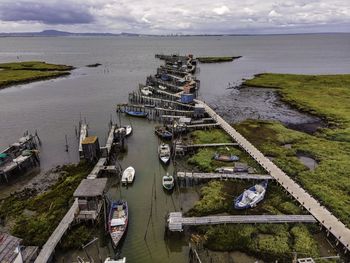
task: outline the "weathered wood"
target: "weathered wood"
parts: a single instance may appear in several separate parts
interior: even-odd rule
[[[81,153],[83,153],[82,144],[83,140],[86,138],[88,133],[87,128],[87,124],[83,123],[80,125],[80,129],[79,144],[79,152],[80,156],[84,155]]]
[[[277,224],[284,223],[315,223],[317,222],[312,215],[238,215],[216,216],[194,217],[183,217],[181,212],[171,212],[167,220],[169,231],[183,231],[183,226],[213,225],[222,224],[244,224],[267,223],[273,223]]]
[[[238,146],[238,143],[209,143],[207,144],[195,144],[181,145],[181,147],[186,148],[197,148],[210,147],[214,147],[231,146]]]
[[[181,178],[186,179],[184,178],[193,179],[202,179],[206,180],[215,179],[222,179],[220,180],[229,179],[233,179],[254,180],[270,180],[275,179],[270,175],[258,174],[238,173],[227,174],[221,173],[203,173],[181,172],[177,172],[177,178]]]

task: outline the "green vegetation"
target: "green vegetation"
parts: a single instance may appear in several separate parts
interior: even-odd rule
[[[18,193],[4,199],[0,207],[0,218],[4,219],[11,227],[11,234],[12,234],[23,239],[25,244],[42,246],[68,210],[73,200],[73,193],[82,179],[86,177],[92,167],[84,163],[81,163],[77,165],[67,165],[62,167],[62,171],[66,172],[49,190],[41,194],[34,196]]]
[[[298,109],[324,118],[332,129],[324,129],[320,135],[325,136],[329,139],[334,140],[350,142],[350,74],[342,75],[305,75],[283,74],[261,74],[250,80],[246,80],[243,85],[248,86],[272,88],[276,88],[283,100]]]
[[[253,225],[245,224],[243,225],[224,225],[207,227],[203,227],[200,229],[207,239],[205,246],[210,249],[220,251],[237,251],[237,250],[257,256],[268,262],[279,260],[279,262],[290,262],[293,256],[293,252],[296,252],[305,255],[316,257],[319,255],[317,243],[313,238],[309,230],[304,225],[282,224],[275,225],[267,224],[263,224]]]
[[[60,245],[60,248],[64,250],[72,249],[81,248],[82,244],[85,244],[92,240],[94,231],[94,228],[86,225],[80,225],[74,227],[70,230],[69,235],[64,236]]]
[[[45,79],[54,78],[70,74],[69,71],[73,69],[73,67],[64,65],[49,64],[44,62],[34,61],[27,62],[5,63],[0,64],[0,89],[13,85],[31,82]]]
[[[192,132],[191,135],[191,140],[192,138],[194,144],[221,143],[229,143],[233,142],[229,135],[222,130],[220,129],[212,129],[210,130],[205,130],[207,131],[201,130],[197,130]]]
[[[222,57],[218,56],[212,56],[208,57],[197,57],[198,61],[202,63],[217,63],[226,62],[230,62],[241,57],[242,56],[224,56]]]

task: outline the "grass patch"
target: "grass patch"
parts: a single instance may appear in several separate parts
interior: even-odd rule
[[[221,56],[223,57],[217,56],[212,56],[208,57],[197,57],[198,61],[202,63],[217,63],[226,62],[230,62],[241,57],[242,56]]]
[[[220,129],[213,129],[209,130],[197,130],[192,132],[191,135],[191,140],[192,138],[194,144],[200,144],[219,143],[232,143],[232,140],[229,135],[222,130]]]
[[[332,129],[324,129],[321,134],[332,140],[345,141],[350,142],[350,74],[338,75],[306,75],[284,74],[272,74],[261,74],[250,80],[246,80],[243,85],[247,86],[271,88],[276,88],[282,99],[284,101],[302,111],[310,113],[321,117],[326,120]]]
[[[280,262],[290,262],[293,257],[293,252],[303,253],[305,255],[315,257],[319,256],[319,250],[317,244],[307,227],[297,224],[260,224],[256,225],[244,224],[239,225],[224,225],[199,228],[200,230],[207,238],[205,245],[208,249],[219,251],[241,251],[245,253],[251,254],[263,259],[267,262],[274,262],[277,260]]]
[[[350,185],[350,161],[350,143],[329,140],[325,138],[310,135],[289,129],[277,122],[248,120],[242,123],[235,125],[236,129],[266,155],[273,156],[275,165],[276,164],[296,181],[302,185],[308,192],[314,196],[327,207],[345,224],[350,228],[350,197],[349,193]],[[318,165],[314,171],[310,170],[299,161],[297,157],[297,153],[303,153],[317,160]],[[291,150],[282,146],[287,143],[291,145]]]
[[[31,82],[41,80],[59,77],[59,76],[70,75],[69,71],[73,69],[73,67],[64,65],[49,64],[44,62],[36,61],[30,61],[28,62],[5,63],[0,64],[0,89],[13,85]]]
[[[47,191],[41,194],[34,196],[27,196],[24,194],[16,194],[4,199],[0,207],[0,217],[7,222],[12,221],[13,223],[10,230],[11,234],[23,239],[25,245],[33,245],[42,246],[46,241],[70,207],[73,200],[73,193],[79,184],[81,180],[87,176],[91,168],[88,164],[82,163],[76,165],[67,165],[62,167],[62,170],[67,172]],[[27,213],[22,213],[26,210],[31,211],[34,216]]]

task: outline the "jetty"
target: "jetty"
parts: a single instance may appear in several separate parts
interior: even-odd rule
[[[182,232],[184,226],[214,225],[223,224],[245,224],[266,223],[270,224],[272,223],[276,224],[287,223],[316,223],[315,218],[311,215],[229,215],[215,216],[193,217],[183,217],[182,212],[170,212],[167,221],[169,231],[177,231]]]
[[[87,130],[88,128],[86,123],[80,123],[80,127],[79,144],[79,155],[81,159],[83,156],[83,151],[82,142],[84,141],[88,134],[88,130]]]
[[[177,172],[176,176],[178,180],[184,179],[184,180],[188,179],[199,180],[214,180],[212,179],[221,180],[235,179],[248,180],[272,180],[274,179],[271,175],[261,174],[237,173],[209,173],[189,172]]]

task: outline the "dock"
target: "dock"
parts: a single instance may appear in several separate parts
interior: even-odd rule
[[[295,223],[315,223],[317,222],[312,215],[231,215],[215,216],[193,217],[183,217],[182,212],[170,212],[167,221],[169,231],[177,231],[182,232],[184,226],[214,225],[225,224],[249,224],[264,223],[268,224]]]
[[[204,123],[202,124],[194,124],[186,125],[186,128],[190,130],[203,129],[207,129],[214,128],[218,126],[221,126],[217,123]]]
[[[109,156],[110,153],[113,145],[114,138],[114,134],[116,127],[116,125],[111,125],[111,126],[107,140],[105,148],[106,148],[107,152],[107,156]]]
[[[231,174],[223,173],[207,173],[187,172],[177,172],[177,178],[180,179],[198,179],[209,180],[214,179],[225,180],[232,179],[253,180],[272,180],[274,179],[271,175],[261,174],[237,173],[229,173]]]
[[[231,126],[210,107],[202,101],[197,100],[195,101],[203,106],[206,111],[221,127],[226,133],[230,135],[232,139],[238,143],[240,147],[246,151],[249,155],[267,171],[284,189],[308,211],[325,229],[328,235],[331,234],[337,239],[337,243],[341,243],[344,248],[344,251],[350,251],[350,229],[346,227],[343,223],[326,208],[322,205],[286,174],[270,160],[266,157],[246,139]]]
[[[240,144],[236,143],[210,143],[206,144],[190,144],[178,145],[180,146],[187,149],[199,148],[212,147],[216,147],[233,146],[237,146]]]
[[[76,214],[78,210],[78,203],[77,199],[76,199],[71,207],[59,224],[44,245],[35,261],[35,263],[44,263],[49,262],[55,249],[55,248],[65,233],[67,231],[74,220]]]
[[[89,175],[88,174],[87,179],[96,179],[101,171],[105,166],[106,161],[107,163],[107,158],[100,158]]]
[[[80,126],[79,144],[79,155],[80,157],[83,156],[83,152],[82,143],[87,136],[88,135],[87,124],[85,123],[81,123]]]

